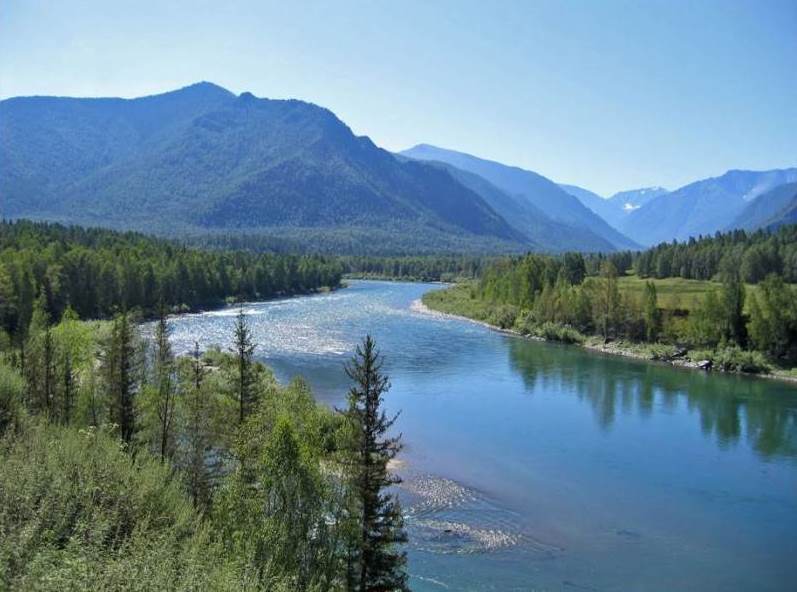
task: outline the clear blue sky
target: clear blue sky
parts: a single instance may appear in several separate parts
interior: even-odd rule
[[[762,169],[797,165],[797,0],[538,1],[496,2],[455,0],[445,1],[296,2],[61,0],[2,0],[0,7],[0,97],[40,94],[131,97],[169,90],[201,80],[213,81],[232,90],[274,98],[297,97],[329,107],[356,132],[393,151],[426,142],[529,168],[561,182],[575,183],[602,193],[649,185],[674,187],[733,168]]]

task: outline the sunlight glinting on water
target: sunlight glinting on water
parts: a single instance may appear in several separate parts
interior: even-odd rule
[[[375,336],[393,387],[384,397],[388,414],[402,411],[395,428],[403,434],[401,497],[409,536],[409,564],[413,590],[551,590],[584,589],[622,592],[634,581],[635,589],[668,592],[689,585],[693,590],[783,590],[783,582],[796,581],[797,514],[797,389],[784,383],[678,370],[661,365],[590,353],[574,347],[532,342],[489,330],[481,325],[426,311],[417,301],[424,292],[440,286],[381,282],[352,282],[351,287],[333,293],[244,305],[256,344],[256,356],[271,366],[281,382],[302,374],[323,403],[340,407],[350,384],[342,368],[366,332]],[[229,349],[238,308],[173,318],[173,343],[178,354],[192,350],[195,338],[203,349],[215,344]]]

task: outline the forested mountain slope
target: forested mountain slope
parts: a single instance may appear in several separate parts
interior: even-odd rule
[[[752,230],[764,227],[774,227],[797,222],[797,183],[789,183],[779,186],[758,197],[743,209],[729,228],[740,228]]]
[[[579,199],[568,193],[551,180],[534,172],[475,157],[471,155],[425,144],[421,144],[400,153],[419,160],[444,162],[455,167],[480,176],[524,206],[531,205],[536,211],[541,212],[551,221],[565,225],[582,237],[589,237],[591,241],[596,237],[611,244],[615,248],[624,249],[637,248],[638,245],[613,228],[599,216],[582,204]]]
[[[615,244],[591,231],[553,220],[531,202],[520,197],[510,195],[482,177],[444,162],[434,161],[426,161],[447,170],[458,181],[481,196],[489,205],[515,228],[526,236],[536,245],[540,245],[540,250],[555,251],[570,251],[603,252],[616,250]]]
[[[481,197],[454,180],[446,171],[414,161],[403,161],[376,146],[366,137],[358,137],[330,111],[304,101],[259,99],[246,92],[238,96],[207,82],[172,92],[138,99],[79,99],[48,97],[15,98],[0,102],[0,153],[4,174],[0,180],[2,216],[39,218],[160,232],[267,233],[274,229],[312,232],[316,237],[351,229],[354,236],[367,238],[370,230],[443,248],[471,243],[480,247],[515,251],[535,246],[507,223]]]

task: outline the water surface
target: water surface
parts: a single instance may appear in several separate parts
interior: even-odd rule
[[[670,591],[794,590],[797,576],[797,388],[774,381],[701,373],[587,352],[575,347],[533,342],[495,332],[476,324],[419,311],[416,300],[435,285],[354,281],[350,288],[329,294],[253,304],[245,308],[258,343],[257,356],[271,366],[282,382],[301,374],[311,383],[318,399],[330,405],[342,405],[348,385],[342,366],[364,334],[372,333],[384,354],[392,388],[386,398],[389,409],[402,412],[398,424],[405,441],[402,496],[411,538],[409,553],[413,591],[466,590]],[[236,309],[175,318],[173,338],[178,351],[188,351],[194,344],[229,346]]]

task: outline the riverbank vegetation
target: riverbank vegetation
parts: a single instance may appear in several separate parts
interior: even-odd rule
[[[277,383],[269,369],[253,360],[254,346],[244,313],[237,318],[232,352],[211,349],[176,358],[170,349],[168,321],[161,315],[151,337],[145,337],[124,311],[108,321],[83,323],[69,310],[58,323],[50,324],[41,300],[37,300],[24,348],[0,353],[0,589],[270,590],[357,591],[406,588],[404,534],[399,503],[387,489],[399,480],[386,468],[401,446],[388,432],[393,420],[380,409],[387,383],[374,342],[368,337],[349,366],[352,385],[346,409],[338,413],[316,404],[306,383],[298,378],[285,387]]]
[[[156,312],[161,304],[172,310],[185,310],[219,305],[230,299],[265,299],[277,296],[303,293],[339,286],[342,270],[338,260],[324,257],[257,254],[252,252],[191,249],[176,243],[133,233],[24,221],[0,222],[0,343],[12,337],[18,345],[24,340],[31,320],[35,299],[42,299],[43,308],[52,319],[59,319],[68,308],[84,319],[108,318],[118,311],[125,310],[150,315]]]
[[[254,359],[255,344],[242,308],[236,318],[230,351],[212,348],[176,358],[171,349],[168,312],[221,303],[230,298],[262,298],[336,287],[341,277],[341,263],[329,258],[196,250],[137,234],[19,222],[0,225],[0,589],[61,590],[69,589],[357,591],[406,588],[403,520],[397,500],[389,490],[399,479],[387,469],[401,445],[389,432],[393,420],[382,412],[382,397],[388,386],[374,342],[367,338],[348,368],[353,383],[346,408],[338,412],[316,404],[308,385],[300,379],[280,386],[269,369]],[[140,322],[151,315],[158,319],[144,331]]]
[[[755,373],[789,369],[797,363],[797,291],[786,280],[795,251],[793,226],[772,235],[760,233],[743,242],[740,233],[697,241],[685,246],[657,247],[658,253],[679,253],[683,266],[693,270],[710,255],[719,259],[706,268],[716,268],[716,274],[704,280],[690,280],[669,276],[665,279],[621,276],[611,256],[603,258],[596,273],[589,270],[599,258],[570,254],[559,256],[530,255],[500,260],[487,267],[478,280],[426,295],[423,302],[434,310],[465,316],[526,335],[586,345],[615,353],[715,367],[723,370]],[[766,275],[754,274],[746,261],[762,248],[775,255]],[[646,251],[630,261],[629,268],[651,258]],[[757,280],[754,287],[744,284],[744,278]],[[660,299],[659,289],[667,295]]]
[[[452,256],[440,255],[438,256],[377,257],[342,257],[340,261],[346,278],[359,279],[379,279],[424,282],[451,282],[476,278],[495,257],[463,256]]]
[[[778,275],[787,283],[797,283],[797,225],[786,225],[773,232],[762,230],[753,233],[737,230],[682,242],[664,243],[635,255],[632,264],[635,274],[643,278],[671,278],[675,277],[698,280],[716,280],[731,262],[736,265],[742,282],[755,285],[771,275]]]

